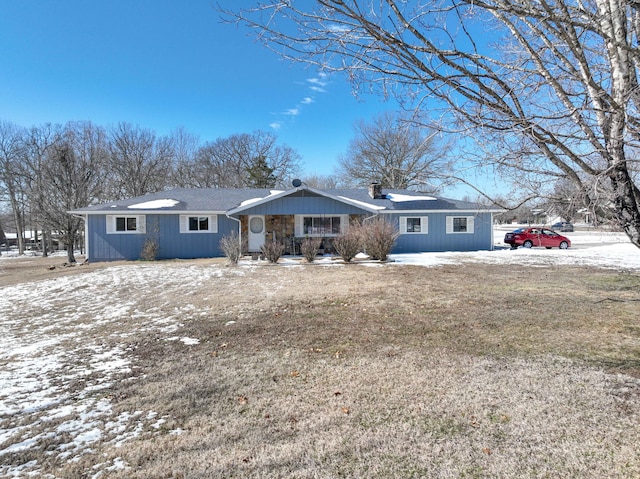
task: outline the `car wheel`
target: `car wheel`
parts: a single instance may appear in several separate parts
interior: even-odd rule
[[[566,241],[562,241],[559,245],[559,248],[562,249],[567,249],[568,247],[568,243]]]
[[[527,248],[531,248],[533,247],[533,243],[529,240],[528,240],[523,243],[523,247]]]

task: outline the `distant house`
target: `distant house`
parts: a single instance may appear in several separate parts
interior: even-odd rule
[[[352,222],[380,216],[394,224],[400,233],[392,253],[487,250],[493,249],[492,215],[498,211],[473,203],[433,197],[407,190],[382,191],[379,185],[373,184],[367,189],[314,189],[295,180],[293,189],[283,190],[255,189],[179,189],[155,193],[141,197],[78,209],[70,213],[84,218],[87,257],[90,261],[127,260],[139,259],[145,241],[151,238],[158,244],[158,259],[219,257],[223,255],[219,244],[222,237],[234,231],[246,238],[249,252],[258,251],[266,241],[279,241],[285,245],[285,254],[298,254],[300,241],[306,237],[320,237],[330,252],[332,239],[346,231]]]

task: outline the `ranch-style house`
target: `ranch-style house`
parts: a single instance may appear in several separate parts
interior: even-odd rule
[[[299,243],[306,237],[320,237],[325,253],[331,253],[332,239],[346,231],[351,223],[381,216],[396,226],[399,234],[392,253],[493,250],[493,214],[501,211],[472,203],[430,196],[408,190],[384,190],[375,182],[367,189],[315,189],[295,180],[293,188],[286,190],[239,188],[217,188],[177,189],[75,210],[68,213],[84,218],[86,254],[88,261],[135,260],[140,258],[145,241],[152,239],[158,243],[158,259],[223,257],[219,241],[234,230],[247,240],[248,252],[259,252],[265,242],[278,241],[285,245],[285,254],[299,254]]]

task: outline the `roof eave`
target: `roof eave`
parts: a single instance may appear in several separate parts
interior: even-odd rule
[[[160,215],[177,214],[191,215],[198,214],[206,215],[221,214],[225,214],[225,211],[219,210],[169,210],[147,209],[139,209],[117,208],[119,209],[101,210],[73,210],[67,211],[68,214],[81,215],[103,215],[126,214],[132,215],[141,214],[162,214]]]
[[[452,209],[413,209],[409,210],[397,209],[388,209],[380,211],[380,213],[389,214],[395,214],[418,213],[472,213],[476,214],[481,213],[497,213],[502,212],[505,210],[487,209],[476,209],[472,208],[464,209]]]

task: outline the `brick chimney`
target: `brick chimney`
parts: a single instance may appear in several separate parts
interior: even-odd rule
[[[372,182],[369,186],[368,192],[372,199],[384,199],[385,197],[386,196],[382,194],[382,186],[380,183],[376,182]]]

